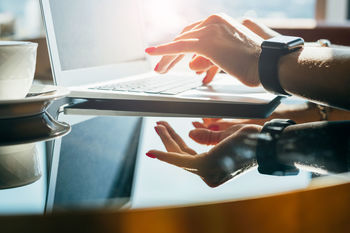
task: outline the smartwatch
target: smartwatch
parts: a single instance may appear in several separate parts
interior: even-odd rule
[[[283,164],[278,161],[276,151],[276,143],[284,129],[289,126],[295,124],[295,122],[291,120],[285,119],[274,119],[265,123],[263,128],[260,134],[259,134],[256,151],[256,156],[258,165],[258,169],[259,173],[269,175],[285,176],[290,175],[296,175],[300,172],[294,165],[292,166]]]
[[[279,65],[279,59],[283,56],[298,50],[303,47],[304,43],[303,39],[299,37],[283,36],[277,36],[270,39],[263,41],[261,48],[262,50],[259,59],[259,64],[258,66],[260,81],[263,87],[268,91],[274,94],[278,95],[282,95],[289,96],[289,94],[282,88],[280,84],[278,75]]]

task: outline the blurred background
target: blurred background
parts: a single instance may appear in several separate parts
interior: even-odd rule
[[[271,0],[267,1],[253,0],[138,0],[142,3],[140,4],[145,20],[145,26],[147,39],[150,43],[165,40],[177,33],[185,26],[191,22],[202,19],[213,13],[224,12],[235,18],[248,17],[266,19],[270,19],[270,23],[275,23],[283,24],[286,19],[295,19],[297,23],[307,19],[310,22],[316,19],[329,22],[338,23],[346,21],[348,17],[348,0],[291,0],[287,2],[282,0]],[[0,39],[36,38],[44,36],[44,32],[40,14],[39,0],[0,0]]]
[[[290,29],[313,28],[320,23],[326,24],[341,25],[346,24],[349,17],[349,0],[291,0],[287,2],[283,0],[271,0],[267,1],[255,0],[139,0],[140,12],[143,14],[144,32],[145,39],[147,44],[152,45],[168,41],[175,37],[185,26],[195,21],[206,18],[210,14],[222,12],[236,18],[248,17],[261,19],[266,24],[276,29],[282,29],[281,33],[285,33],[294,34]],[[40,12],[39,0],[0,0],[0,40],[30,40],[39,43],[38,54],[38,64],[36,70],[35,80],[50,83],[52,78],[48,56],[44,30]],[[289,31],[283,31],[288,27]]]

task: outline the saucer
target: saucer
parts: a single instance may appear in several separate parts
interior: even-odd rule
[[[69,90],[63,87],[48,85],[33,85],[27,97],[19,99],[0,100],[0,119],[16,118],[36,115],[44,112],[49,106],[53,100],[59,99],[67,96],[70,92]]]
[[[33,116],[17,118],[0,119],[0,146],[7,146],[23,144],[31,143],[50,140],[59,137],[66,135],[70,132],[71,128],[68,124],[54,120],[48,113],[44,112]]]

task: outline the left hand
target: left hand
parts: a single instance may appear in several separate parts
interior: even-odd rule
[[[261,126],[255,125],[242,125],[231,131],[232,134],[218,144],[207,152],[198,155],[193,149],[189,148],[179,135],[174,130],[167,122],[161,121],[163,122],[158,122],[155,128],[163,143],[167,151],[166,153],[158,150],[151,150],[146,154],[152,158],[156,158],[160,160],[182,168],[195,174],[201,177],[206,184],[211,187],[215,187],[229,180],[235,176],[256,165],[255,152],[255,147],[256,139],[251,136],[257,134],[261,131]]]

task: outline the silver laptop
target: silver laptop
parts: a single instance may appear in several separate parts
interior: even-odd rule
[[[41,0],[41,6],[47,34],[48,45],[55,84],[71,88],[71,93],[69,97],[90,100],[99,100],[99,102],[91,102],[73,108],[95,109],[99,108],[103,99],[106,103],[102,110],[120,114],[122,112],[136,112],[148,115],[168,114],[174,116],[180,115],[195,116],[201,115],[243,117],[266,117],[279,103],[279,98],[266,92],[261,88],[251,88],[243,86],[234,78],[219,74],[209,86],[201,86],[202,77],[189,73],[173,73],[162,75],[152,72],[152,63],[144,51],[147,46],[145,42],[145,33],[153,33],[143,30],[143,19],[138,0]],[[213,111],[209,114],[204,106],[212,106]],[[226,113],[223,110],[228,108],[237,110]],[[118,106],[125,106],[119,110]],[[154,103],[158,104],[156,109]]]

